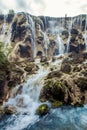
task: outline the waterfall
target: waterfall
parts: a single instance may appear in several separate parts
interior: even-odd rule
[[[63,20],[61,18],[61,25],[58,25],[56,28],[57,41],[59,53],[59,55],[64,54],[64,45],[61,35],[60,37],[62,30],[63,32],[64,27],[63,26]]]
[[[3,42],[5,41],[5,34],[7,30],[7,22],[6,24],[7,15],[4,15],[4,21],[2,27],[1,36],[0,37],[0,41]]]
[[[35,23],[30,15],[28,15],[29,21],[30,19],[30,24],[32,32],[33,40],[32,38],[33,48],[33,57],[35,58],[37,53],[37,49],[36,40],[36,34]]]
[[[39,117],[38,115],[35,115],[36,110],[41,103],[40,104],[39,99],[40,91],[42,87],[44,82],[44,78],[48,73],[48,69],[45,69],[39,65],[40,69],[39,69],[37,74],[33,75],[30,76],[26,83],[23,84],[22,93],[20,94],[18,94],[14,97],[10,98],[8,102],[7,101],[6,105],[11,105],[15,106],[20,114],[16,117],[15,118],[14,124],[15,125],[11,124],[7,126],[6,125],[6,130],[21,130],[25,128],[30,125],[30,126],[37,121],[38,121]],[[13,119],[14,121],[14,116],[10,119]],[[22,103],[20,103],[21,101],[22,99]]]
[[[83,31],[85,31],[83,35],[84,36],[86,49],[87,51],[87,16],[86,14],[85,21],[85,30]]]
[[[64,46],[63,41],[60,35],[60,32],[59,32],[57,37],[58,47],[59,51],[59,55],[64,54]]]
[[[82,14],[80,17],[80,30],[82,27]]]
[[[11,45],[11,39],[12,27],[12,21],[9,26],[8,32],[6,33],[8,33],[7,36],[5,44],[5,46]]]
[[[11,37],[12,25],[12,21],[9,25],[7,22],[8,15],[4,15],[4,22],[2,28],[1,36],[0,37],[0,41],[4,43],[4,47],[6,48],[7,46],[11,44]]]
[[[67,54],[69,50],[69,45],[71,37],[71,31],[73,23],[73,18],[71,18],[70,23],[68,26],[68,32],[69,34],[67,42]]]
[[[45,53],[46,58],[47,56],[48,44],[47,36],[46,32],[43,33],[44,37],[44,43]]]
[[[44,30],[44,42],[45,54],[46,58],[48,55],[48,48],[49,40],[47,38],[47,32],[46,34],[47,28],[47,20],[44,16],[44,27],[45,25]]]

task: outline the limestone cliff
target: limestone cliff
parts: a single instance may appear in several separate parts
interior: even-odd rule
[[[74,17],[57,18],[40,16],[39,17],[33,16],[27,13],[21,12],[22,13],[4,15],[0,15],[0,41],[3,42],[3,43],[6,49],[9,45],[11,48],[11,52],[9,56],[10,60],[14,61],[15,59],[16,61],[22,58],[26,58],[30,59],[35,58],[39,56],[40,57],[44,56],[48,57],[48,59],[52,57],[54,55],[63,54],[67,52],[71,52],[74,51],[78,53],[82,50],[86,48],[87,40],[86,36],[87,32],[87,16],[85,15],[81,15]]]

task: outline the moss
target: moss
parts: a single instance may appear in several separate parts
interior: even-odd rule
[[[63,102],[61,101],[54,101],[52,104],[52,108],[55,108],[63,106]]]
[[[37,110],[36,109],[36,114],[40,115],[41,116],[45,115],[49,112],[49,108],[47,104],[42,104],[42,106],[41,104]]]
[[[65,89],[63,84],[60,80],[56,80],[50,79],[52,80],[48,80],[44,86],[41,91],[40,98],[40,100],[44,100],[47,101],[45,100],[51,101],[58,100],[59,101],[63,101],[64,100],[64,96],[65,92],[64,91]]]

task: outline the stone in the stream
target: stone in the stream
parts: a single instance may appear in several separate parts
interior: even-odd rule
[[[37,114],[41,116],[45,115],[49,112],[49,108],[47,104],[44,104],[40,105],[36,111],[36,115]]]
[[[12,115],[10,114],[15,114],[17,112],[16,107],[15,107],[11,105],[12,106],[6,106],[4,109],[5,114]]]

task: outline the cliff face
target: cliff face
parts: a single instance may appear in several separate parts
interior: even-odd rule
[[[63,54],[67,52],[71,52],[74,51],[78,53],[82,50],[86,48],[87,40],[86,36],[87,30],[87,16],[85,15],[81,15],[74,17],[56,18],[40,16],[39,17],[33,16],[32,16],[29,14],[23,12],[16,14],[0,15],[0,41],[3,42],[3,43],[6,49],[9,45],[11,48],[10,54],[9,56],[10,60],[15,61],[13,60],[18,60],[22,58],[30,58],[28,59],[36,58],[37,56],[41,57],[44,56],[48,57],[48,59],[52,57],[54,55]]]

